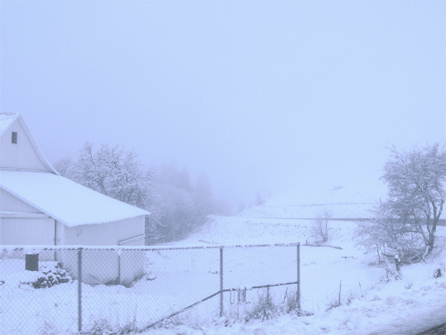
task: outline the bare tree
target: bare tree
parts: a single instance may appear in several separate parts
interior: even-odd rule
[[[329,233],[328,229],[329,223],[332,218],[332,214],[330,210],[324,208],[316,217],[313,223],[313,225],[311,229],[312,236],[319,239],[324,243],[328,241]]]

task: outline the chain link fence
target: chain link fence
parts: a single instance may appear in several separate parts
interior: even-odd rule
[[[38,246],[32,247],[12,246],[0,247],[0,334],[102,333],[139,331],[155,327],[162,327],[178,323],[199,324],[223,317],[231,320],[257,318],[267,318],[280,309],[285,312],[300,308],[300,244],[280,244],[274,245],[175,247],[54,247]]]

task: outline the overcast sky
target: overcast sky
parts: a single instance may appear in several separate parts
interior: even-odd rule
[[[0,107],[2,112],[20,112],[50,163],[67,156],[74,158],[85,141],[122,145],[139,153],[142,161],[150,165],[173,161],[180,167],[187,166],[193,177],[202,171],[207,173],[217,195],[231,195],[234,199],[254,197],[256,191],[272,190],[273,195],[290,191],[301,194],[348,184],[360,189],[373,188],[389,155],[388,146],[404,149],[435,142],[446,143],[446,51],[445,1],[110,1],[9,1],[1,0],[1,90]]]

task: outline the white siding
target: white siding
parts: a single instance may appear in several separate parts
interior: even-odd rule
[[[0,218],[0,245],[54,245],[54,219],[32,219],[10,218]]]
[[[61,223],[57,221],[56,232],[56,245],[65,245],[65,226]]]
[[[41,161],[19,120],[16,120],[6,132],[2,135],[1,139],[0,150],[1,154],[0,159],[0,168],[17,169],[26,169],[30,170],[51,172]],[[17,144],[11,143],[12,132],[17,132],[18,136]]]
[[[21,200],[12,195],[8,192],[7,192],[2,189],[0,189],[0,211],[5,212],[14,212],[37,213],[41,213],[40,211]]]
[[[26,214],[40,214],[44,217],[43,213],[19,199],[5,191],[0,189],[0,212],[13,213],[18,213],[13,217],[0,214],[0,244],[5,245],[54,245],[54,219],[49,217],[35,218],[26,217]],[[22,218],[20,214],[24,214]]]
[[[125,240],[145,233],[145,220],[144,216],[143,216],[105,224],[98,224],[84,225],[70,228],[65,226],[65,244],[70,245],[85,245],[108,246],[117,246],[119,241]],[[139,245],[144,245],[144,241],[142,238]]]

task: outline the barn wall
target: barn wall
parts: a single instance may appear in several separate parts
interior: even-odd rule
[[[0,211],[9,212],[13,212],[36,213],[43,213],[21,200],[19,199],[7,192],[2,189],[0,189]]]
[[[39,157],[33,147],[30,140],[27,136],[25,131],[18,119],[3,135],[1,138],[0,149],[1,154],[0,167],[4,168],[19,169],[26,169],[38,171],[48,171],[47,167],[40,161]],[[18,132],[18,139],[17,144],[11,143],[12,132]]]
[[[54,245],[54,221],[51,217],[46,217],[43,213],[7,192],[0,188],[0,211],[8,213],[18,213],[17,216],[0,215],[0,244],[5,245]],[[37,214],[43,217],[25,217],[29,215]]]
[[[65,228],[65,244],[72,245],[76,245],[117,246],[119,241],[124,240],[139,235],[144,234],[145,230],[145,220],[143,216],[138,217],[105,224],[98,224],[84,225],[70,228],[68,227]],[[140,245],[144,245],[144,241],[142,239]]]
[[[57,221],[56,230],[56,244],[59,245],[65,245],[65,225]]]
[[[50,218],[46,219],[36,218],[10,218],[0,217],[0,244],[5,245],[54,245],[54,220]]]

